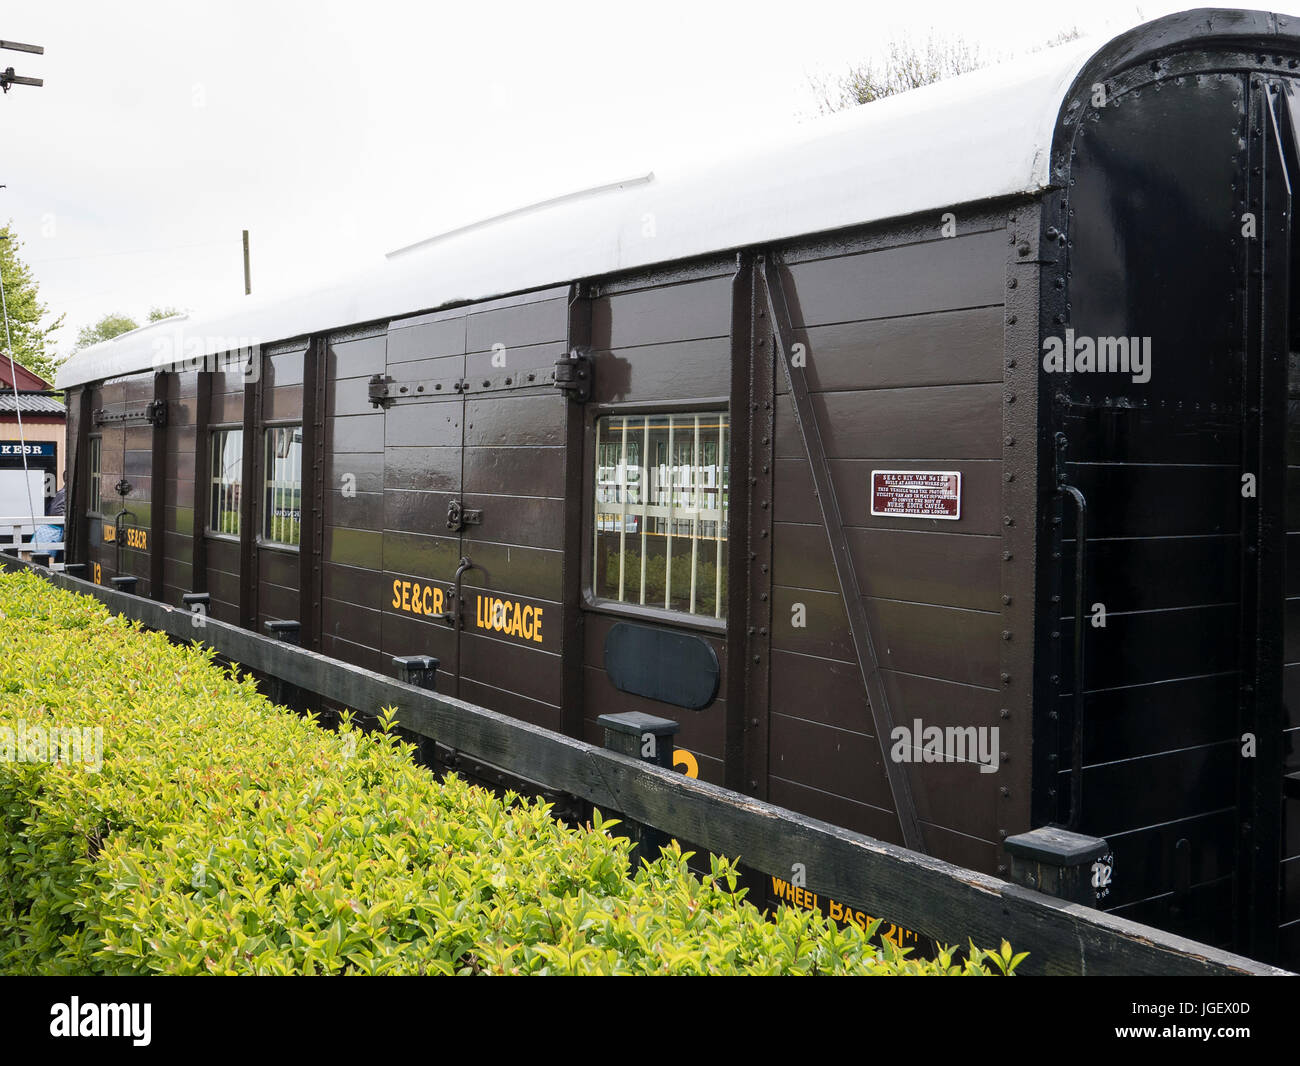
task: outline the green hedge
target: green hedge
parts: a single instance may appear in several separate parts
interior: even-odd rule
[[[202,648],[177,646],[108,613],[98,601],[61,592],[30,574],[0,575],[0,829],[0,971],[47,974],[130,973],[1000,973],[1020,961],[1009,950],[917,962],[809,911],[784,908],[769,922],[735,890],[735,867],[715,858],[709,877],[695,877],[676,847],[628,877],[627,842],[607,834],[608,821],[577,832],[554,821],[544,804],[496,796],[452,776],[441,782],[416,765],[393,733],[329,732],[269,704],[250,679],[222,671]],[[39,758],[31,738],[52,728],[85,730],[81,753],[65,746],[71,734],[54,734],[65,762]],[[95,729],[102,729],[102,768],[94,768]]]

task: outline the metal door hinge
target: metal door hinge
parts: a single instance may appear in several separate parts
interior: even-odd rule
[[[368,384],[369,400],[376,407],[387,407],[390,401],[388,387],[393,379],[385,375],[375,374],[369,380]]]
[[[556,362],[554,374],[555,387],[565,393],[570,401],[576,403],[586,403],[592,398],[594,383],[594,358],[590,353],[575,349]]]

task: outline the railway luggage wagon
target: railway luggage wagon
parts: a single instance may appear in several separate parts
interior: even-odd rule
[[[1300,279],[1291,203],[1300,174],[1300,24],[1282,14],[1204,9],[1159,19],[1108,41],[1078,41],[801,126],[741,156],[694,161],[560,198],[423,241],[330,289],[165,320],[76,354],[59,373],[69,409],[68,555],[84,576],[178,606],[203,593],[213,617],[254,629],[292,621],[304,647],[389,675],[394,656],[433,655],[441,692],[597,744],[599,715],[635,710],[678,722],[674,762],[684,773],[990,874],[1009,874],[1007,838],[1050,825],[1106,840],[1091,886],[1097,906],[1222,947],[1296,967],[1300,955]]]

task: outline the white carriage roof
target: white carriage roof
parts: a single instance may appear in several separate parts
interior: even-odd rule
[[[1106,41],[1084,39],[798,125],[741,154],[658,170],[497,217],[402,249],[338,284],[288,297],[246,297],[225,310],[162,321],[86,349],[66,361],[56,377],[60,388],[149,369],[160,364],[159,352],[194,357],[255,343],[263,344],[352,325],[758,244],[1041,190],[1047,186],[1052,135],[1065,95],[1084,64]]]

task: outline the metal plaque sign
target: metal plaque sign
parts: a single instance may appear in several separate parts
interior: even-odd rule
[[[961,509],[961,474],[957,472],[872,470],[872,516],[923,518],[949,520],[959,520]]]

